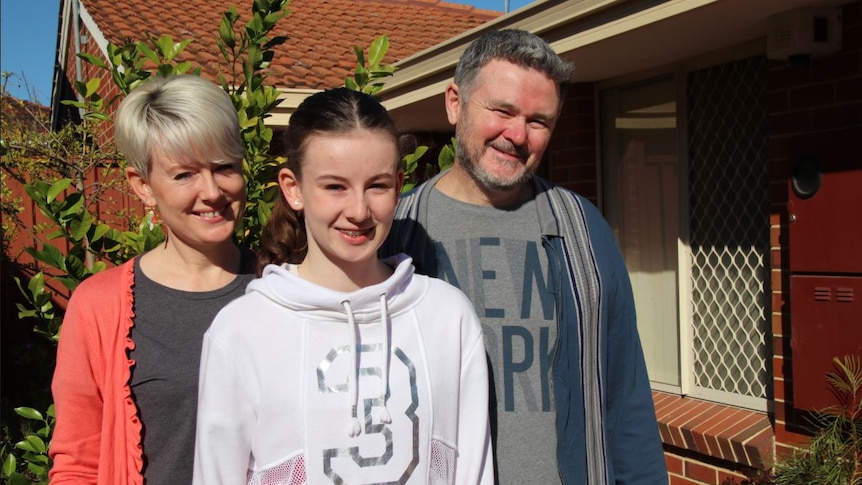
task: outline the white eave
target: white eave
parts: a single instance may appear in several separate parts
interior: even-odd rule
[[[539,0],[399,62],[394,76],[386,82],[380,97],[404,130],[451,131],[444,113],[442,94],[451,79],[458,58],[469,43],[483,32],[494,29],[517,28],[532,32],[544,38],[561,56],[575,63],[574,82],[596,82],[657,68],[677,65],[691,58],[731,47],[758,43],[764,53],[768,17],[800,7],[832,7],[848,3],[848,0]]]

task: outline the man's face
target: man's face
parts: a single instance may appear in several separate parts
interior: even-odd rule
[[[447,90],[447,111],[450,122],[456,124],[457,160],[479,185],[490,191],[508,191],[527,181],[537,169],[551,136],[558,114],[560,92],[556,83],[543,73],[500,60],[492,60],[481,69],[470,92],[465,93],[453,84]]]

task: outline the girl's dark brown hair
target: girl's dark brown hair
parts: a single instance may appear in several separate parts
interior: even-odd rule
[[[291,169],[297,178],[301,179],[307,141],[312,135],[329,134],[343,134],[358,130],[378,130],[391,135],[396,144],[400,140],[395,122],[383,106],[372,96],[345,88],[338,88],[314,94],[305,99],[291,116],[284,140],[286,163],[282,166]],[[303,212],[292,209],[280,193],[261,235],[261,246],[258,256],[258,267],[259,273],[267,264],[302,263],[308,248]]]

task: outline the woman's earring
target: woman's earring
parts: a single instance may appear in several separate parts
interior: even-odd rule
[[[144,220],[145,224],[147,225],[149,230],[152,231],[155,225],[157,225],[156,216],[154,211],[155,207],[151,207],[147,206],[149,207],[145,207],[146,214]]]
[[[300,201],[298,200],[294,200],[293,203],[293,205],[298,206],[300,205]]]

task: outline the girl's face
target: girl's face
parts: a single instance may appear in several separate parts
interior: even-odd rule
[[[298,179],[290,169],[282,169],[279,175],[279,183],[288,204],[294,209],[303,211],[308,239],[308,252],[302,264],[319,275],[338,273],[359,277],[377,264],[377,251],[389,233],[403,180],[403,173],[399,168],[399,151],[396,139],[384,131],[361,129],[346,133],[311,135],[305,142],[302,178]]]
[[[246,202],[245,182],[243,178],[241,161],[225,164],[217,164],[209,161],[168,156],[156,150],[153,155],[148,176],[143,178],[134,168],[128,168],[126,174],[131,187],[146,205],[158,208],[160,217],[170,234],[169,240],[174,244],[180,244],[198,251],[204,251],[222,244],[232,244],[232,237],[241,218]]]

